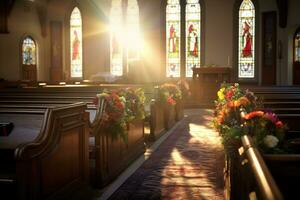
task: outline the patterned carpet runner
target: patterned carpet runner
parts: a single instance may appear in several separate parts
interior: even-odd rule
[[[173,199],[180,200],[194,200],[192,199],[219,200],[224,199],[224,183],[223,178],[224,156],[222,147],[219,136],[211,127],[212,111],[203,109],[194,109],[188,111],[186,116],[180,123],[174,131],[160,146],[142,166],[131,176],[124,183],[110,198],[110,200],[148,200],[164,199],[169,200]]]

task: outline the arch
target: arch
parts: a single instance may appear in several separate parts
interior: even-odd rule
[[[299,85],[300,83],[300,50],[300,27],[298,27],[295,32],[293,38],[293,83]]]
[[[256,68],[255,63],[256,58],[255,52],[256,54],[255,47],[256,49],[255,40],[256,42],[255,34],[256,30],[255,13],[255,8],[253,2],[250,0],[243,0],[240,5],[239,9],[238,26],[239,31],[238,32],[238,79],[242,78],[253,79],[255,78],[255,73]]]
[[[81,13],[78,7],[74,7],[74,8],[71,13],[70,18],[70,64],[71,78],[82,78],[83,76],[83,65],[82,44],[82,20]]]
[[[137,0],[128,0],[126,14],[126,34],[127,40],[126,38],[127,54],[127,61],[129,62],[132,60],[138,60],[140,56],[139,51],[141,47],[141,40],[139,23],[139,8]]]
[[[199,1],[200,0],[187,0],[187,2],[185,10],[185,16],[186,14],[185,21],[186,19],[185,26],[186,31],[185,42],[185,76],[188,77],[192,77],[193,72],[192,69],[194,67],[200,67],[200,63],[201,44],[200,46],[201,40],[201,34],[202,30],[201,23],[201,7]]]
[[[118,76],[122,76],[123,74],[123,46],[124,41],[123,40],[124,36],[123,17],[123,13],[122,0],[112,0],[111,8],[110,13],[110,70],[111,74]]]
[[[294,51],[293,56],[293,61],[296,62],[300,62],[300,26],[296,31],[293,38],[294,43],[293,48],[294,50],[293,53]]]
[[[180,77],[180,73],[181,69],[180,70],[181,55],[180,51],[181,45],[180,47],[181,41],[181,8],[179,0],[169,0],[167,1],[166,12],[166,76],[169,77]]]
[[[36,81],[37,79],[37,45],[35,40],[34,40],[32,36],[28,35],[26,35],[26,36],[22,38],[21,52],[22,56],[22,78],[23,80],[27,80]]]

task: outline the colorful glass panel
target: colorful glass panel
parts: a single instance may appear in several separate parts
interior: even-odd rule
[[[123,74],[123,42],[122,40],[124,32],[123,28],[123,24],[122,20],[123,18],[122,13],[123,15],[122,8],[122,0],[113,0],[111,9],[110,14],[110,57],[111,65],[110,70],[111,74],[118,76],[122,76]]]
[[[70,38],[71,56],[70,54],[71,60],[71,77],[74,78],[79,78],[83,76],[82,69],[82,22],[80,10],[76,7],[72,10],[70,21]]]
[[[295,50],[294,54],[295,52],[294,61],[296,62],[300,62],[300,30],[296,33],[295,37],[295,41],[293,42],[295,42],[294,47],[295,45]]]
[[[239,55],[238,60],[239,78],[254,78],[255,74],[255,50],[254,52],[255,46],[255,9],[253,4],[251,0],[243,0],[240,7],[239,14],[239,44],[238,53]]]
[[[200,21],[201,15],[201,10],[200,5],[197,0],[187,0],[186,11],[186,48],[185,46],[186,52],[186,77],[192,77],[193,73],[192,68],[195,67],[200,67],[200,32],[201,25]]]
[[[166,68],[166,76],[169,77],[180,77],[180,7],[179,0],[168,0],[168,4],[166,10],[166,36],[167,40],[166,45],[167,43],[166,53],[167,57]]]
[[[33,39],[29,36],[27,36],[23,41],[22,47],[23,61],[23,65],[36,65],[36,45]]]
[[[139,25],[139,11],[138,4],[136,0],[128,0],[127,9],[127,18],[126,16],[127,24],[127,40],[126,38],[127,44],[127,49],[128,61],[133,60],[139,59],[139,52],[141,43]]]

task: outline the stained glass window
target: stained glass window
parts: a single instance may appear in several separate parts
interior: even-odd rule
[[[168,3],[166,9],[166,34],[167,44],[166,53],[167,57],[166,66],[166,73],[167,77],[180,77],[180,7],[179,0],[168,0]]]
[[[111,74],[118,76],[122,76],[123,74],[123,41],[122,41],[124,33],[123,27],[123,23],[122,18],[123,20],[122,4],[122,0],[113,0],[110,15],[110,52],[110,58],[111,64],[110,71],[111,69]]]
[[[139,59],[139,52],[141,43],[139,25],[139,11],[138,4],[136,0],[128,0],[127,9],[127,18],[126,16],[127,24],[126,30],[127,28],[127,37],[126,39],[127,43],[127,47],[128,61],[133,60]]]
[[[295,54],[294,58],[294,62],[300,62],[300,30],[299,28],[295,36],[294,43],[295,50],[293,51],[295,51],[294,54]]]
[[[185,23],[186,31],[186,47],[185,45],[186,53],[186,77],[192,77],[193,72],[192,69],[194,67],[200,67],[200,34],[201,32],[200,27],[201,29],[200,22],[201,10],[200,5],[197,0],[187,0],[186,9],[186,25]]]
[[[36,45],[34,40],[29,36],[27,36],[23,41],[22,47],[23,61],[23,65],[36,65]]]
[[[82,22],[80,10],[76,7],[72,10],[70,21],[70,38],[71,56],[70,54],[71,60],[71,77],[75,78],[82,77]]]
[[[243,1],[240,6],[239,15],[239,44],[238,55],[239,53],[238,62],[239,78],[254,78],[255,72],[255,50],[254,52],[255,46],[255,9],[253,4],[251,0],[243,0]]]

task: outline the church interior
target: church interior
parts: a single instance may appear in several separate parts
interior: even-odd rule
[[[238,200],[266,199],[271,200],[294,199],[300,179],[300,32],[300,0],[49,0],[0,0],[0,199],[38,200],[43,199],[134,200],[179,199],[215,199]]]

